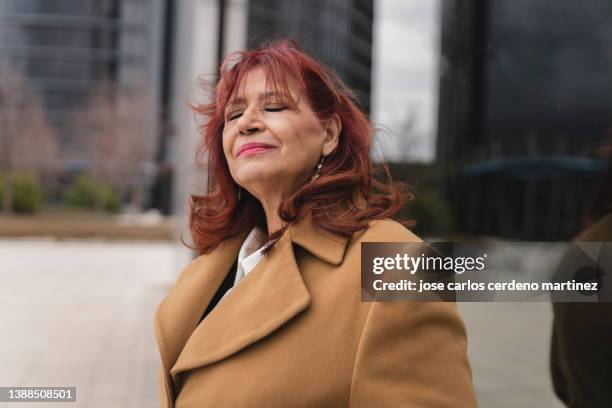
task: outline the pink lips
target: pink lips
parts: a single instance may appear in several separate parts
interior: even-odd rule
[[[275,148],[274,146],[262,143],[257,143],[248,143],[241,146],[238,150],[236,155],[237,157],[250,155],[255,154]]]

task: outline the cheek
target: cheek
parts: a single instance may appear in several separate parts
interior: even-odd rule
[[[322,144],[324,138],[320,126],[316,123],[311,122],[307,123],[301,123],[300,126],[296,127],[295,136],[293,142],[295,150],[299,150],[299,155],[305,159],[309,159],[313,156],[318,156],[320,153]]]
[[[291,145],[293,149],[309,150],[322,143],[323,137],[321,129],[317,122],[309,121],[294,121],[279,128],[277,133],[284,143]],[[305,151],[301,151],[301,153],[306,153]]]
[[[224,134],[222,137],[222,154],[225,159],[229,169],[231,175],[234,177],[235,171],[235,166],[236,164],[231,153],[232,152],[233,138],[228,135]]]
[[[317,124],[301,122],[298,126],[287,129],[293,131],[285,134],[291,134],[291,138],[286,138],[285,142],[287,148],[284,153],[283,162],[288,172],[293,173],[298,173],[302,175],[310,173],[313,167],[319,159],[323,138],[320,128]]]
[[[222,147],[223,153],[225,157],[228,162],[231,160],[231,148],[233,139],[227,134],[223,132],[222,137]]]

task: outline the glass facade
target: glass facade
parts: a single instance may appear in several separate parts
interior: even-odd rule
[[[552,3],[544,0],[490,1],[443,1],[441,72],[437,161],[447,170],[446,189],[456,211],[459,228],[465,232],[540,240],[569,239],[580,230],[585,209],[596,188],[605,164],[597,153],[611,126],[612,52],[609,45],[612,41],[612,2],[600,0],[581,2],[563,0]]]

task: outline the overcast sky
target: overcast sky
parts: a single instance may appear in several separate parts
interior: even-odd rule
[[[404,158],[421,161],[429,161],[433,159],[435,148],[438,78],[439,22],[439,0],[375,0],[373,83],[373,101],[372,118],[376,126],[385,125],[388,129],[388,134],[380,134],[379,141],[385,158],[392,161]],[[401,133],[402,123],[409,122],[410,115],[414,118],[412,131]]]

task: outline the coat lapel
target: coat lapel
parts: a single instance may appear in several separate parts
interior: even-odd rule
[[[198,324],[199,320],[236,258],[241,245],[249,231],[245,231],[223,242],[211,253],[200,257],[190,264],[177,281],[171,293],[160,305],[155,316],[154,324],[156,337],[164,371],[168,373],[175,362],[184,346]]]
[[[179,281],[172,292],[159,308],[156,321],[156,331],[165,372],[170,373],[173,380],[182,372],[212,364],[228,357],[271,334],[309,306],[311,298],[303,280],[296,261],[293,244],[297,244],[326,262],[337,265],[342,262],[348,238],[315,229],[308,217],[288,228],[269,254],[265,255],[256,266],[215,308],[199,325],[199,319],[238,254],[239,249],[248,232],[232,239],[222,248],[217,249],[210,257],[202,257],[201,262],[196,262],[192,273]]]
[[[289,320],[308,307],[311,297],[305,286],[296,263],[290,239],[281,238],[268,256],[264,256],[257,265],[216,307],[196,329],[188,341],[174,366],[170,371],[175,380],[180,372],[208,365],[230,356],[265,337],[282,326]]]

